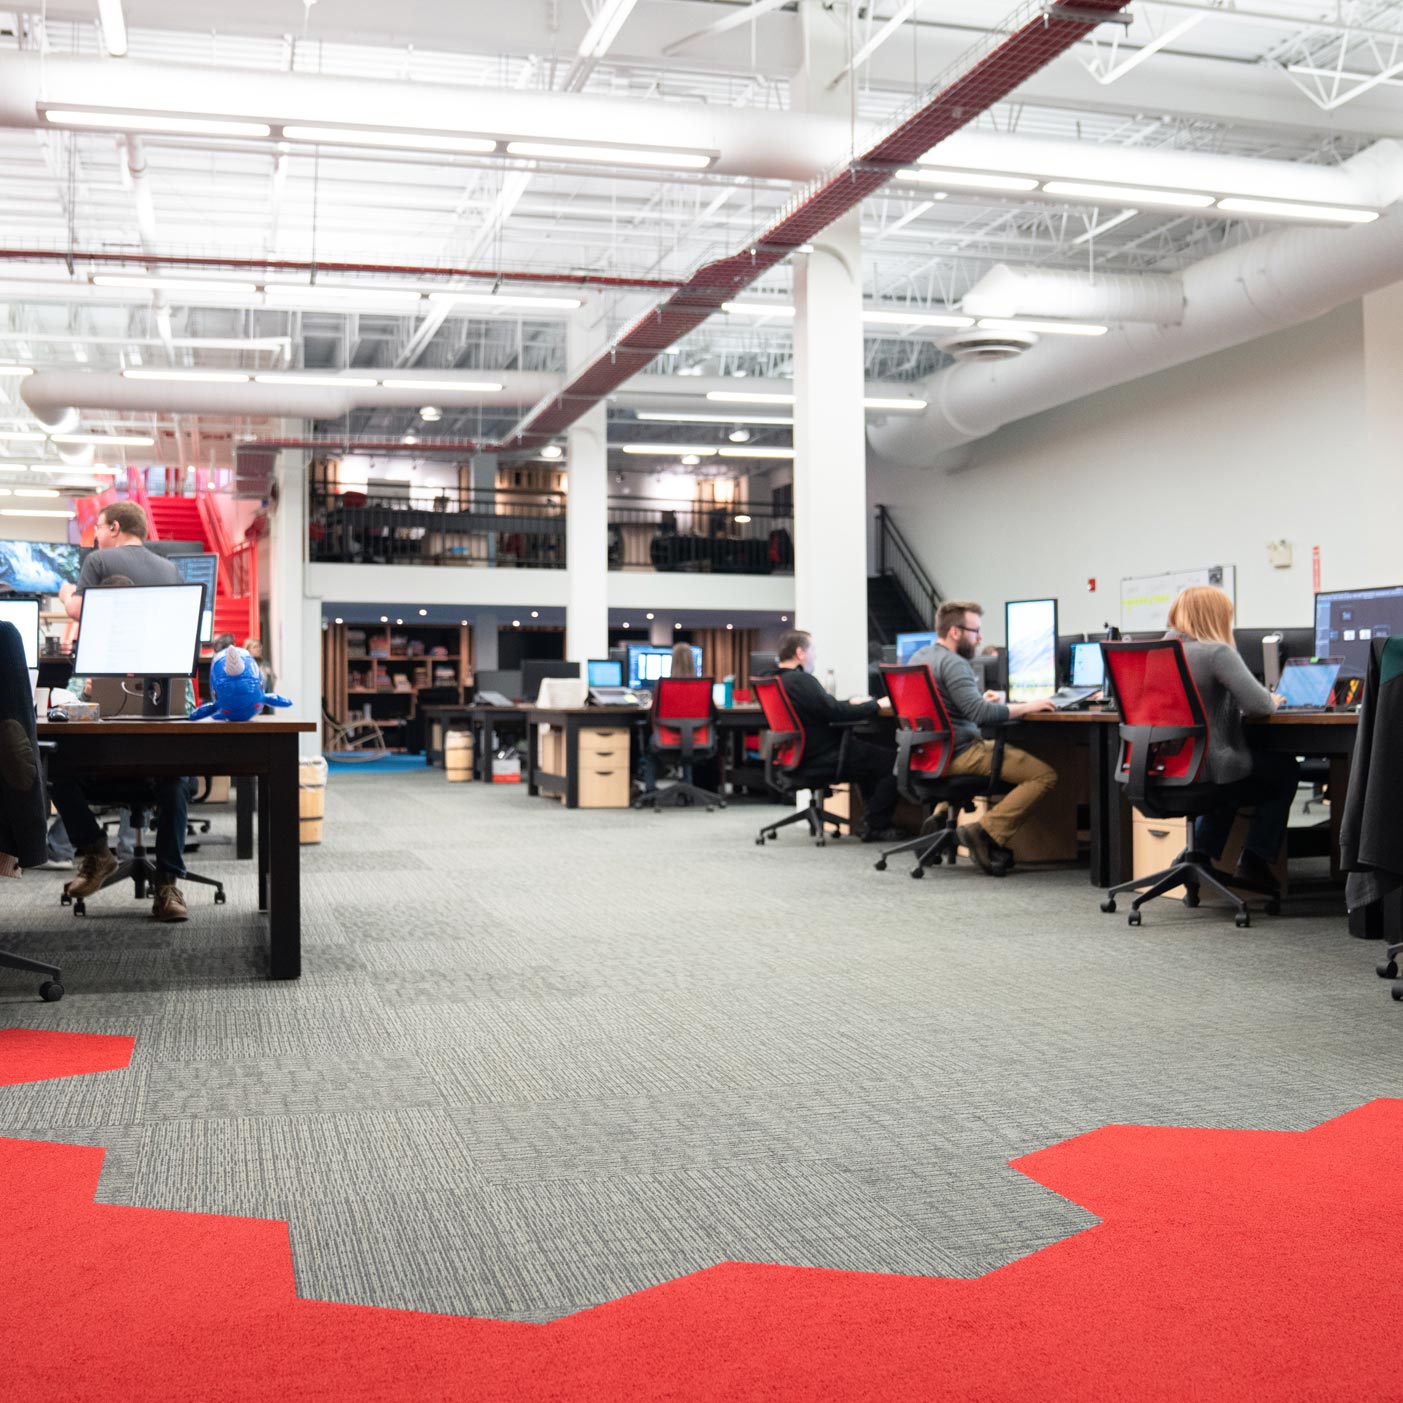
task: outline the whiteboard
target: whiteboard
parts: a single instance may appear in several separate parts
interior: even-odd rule
[[[1128,633],[1162,632],[1168,627],[1167,616],[1170,603],[1182,589],[1196,585],[1212,585],[1224,590],[1235,603],[1235,567],[1231,565],[1219,565],[1209,567],[1121,579],[1121,630]]]

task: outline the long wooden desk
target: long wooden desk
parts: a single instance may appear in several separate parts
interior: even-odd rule
[[[543,791],[562,795],[567,808],[578,808],[580,803],[579,786],[580,771],[579,746],[582,733],[590,729],[632,727],[647,721],[650,713],[647,708],[634,705],[618,706],[588,706],[579,708],[549,709],[527,706],[520,709],[528,728],[527,754],[528,758],[527,781],[529,794],[537,795]],[[538,768],[539,728],[543,725],[560,728],[564,734],[565,750],[565,771],[563,775],[550,774]],[[624,762],[631,763],[631,743]]]
[[[38,723],[39,739],[55,744],[50,763],[56,773],[79,778],[217,774],[256,778],[258,785],[259,908],[269,916],[269,979],[295,979],[301,975],[298,735],[315,731],[315,724],[260,717],[245,723],[205,721],[132,722],[128,721]]]

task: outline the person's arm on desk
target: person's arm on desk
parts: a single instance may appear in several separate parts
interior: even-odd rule
[[[1211,666],[1218,681],[1231,694],[1246,717],[1270,716],[1285,699],[1270,692],[1257,681],[1241,657],[1234,648],[1223,645],[1212,649]]]

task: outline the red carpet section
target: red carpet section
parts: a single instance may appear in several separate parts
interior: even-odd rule
[[[38,1400],[573,1400],[882,1400],[1378,1400],[1403,1398],[1403,1378],[1390,1328],[1403,1277],[1394,1214],[1403,1144],[1403,1101],[1377,1101],[1306,1133],[1244,1132],[1108,1127],[1018,1161],[1023,1173],[1101,1216],[1101,1224],[974,1282],[728,1264],[543,1327],[297,1300],[284,1224],[93,1204],[101,1150],[0,1139],[0,1187],[7,1219],[0,1240],[0,1397]]]
[[[16,1028],[0,1029],[0,1086],[122,1069],[129,1064],[134,1045],[133,1037],[50,1032]]]

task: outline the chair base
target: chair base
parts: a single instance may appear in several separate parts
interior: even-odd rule
[[[650,807],[657,811],[667,808],[697,805],[705,807],[708,813],[717,807],[725,807],[725,801],[720,795],[691,784],[679,781],[673,784],[643,793],[634,802],[634,808]]]
[[[126,881],[133,882],[135,899],[143,900],[157,886],[158,868],[139,851],[136,856],[119,864],[116,870],[108,877],[99,890],[105,890]],[[214,887],[214,905],[227,904],[223,883],[188,870],[178,881],[187,883]],[[86,915],[85,898],[71,896],[66,883],[60,897],[61,905],[72,905],[75,917]]]
[[[44,1001],[57,1001],[63,997],[64,989],[61,980],[61,971],[59,967],[13,954],[6,951],[0,951],[0,967],[26,972],[43,974],[50,977],[40,986],[39,994]]]
[[[841,824],[845,821],[842,817],[823,808],[823,802],[831,797],[831,790],[825,789],[813,791],[807,807],[761,829],[756,839],[756,844],[763,846],[767,840],[777,838],[780,829],[796,823],[806,822],[816,846],[825,846],[827,841],[824,825],[832,825],[832,838],[841,838]]]
[[[889,858],[897,854],[911,852],[916,854],[916,864],[911,870],[910,875],[918,880],[923,877],[927,866],[938,866],[943,861],[955,866],[959,842],[957,834],[959,814],[952,807],[950,819],[933,833],[925,834],[881,852],[874,865],[877,872],[886,870]]]
[[[1400,976],[1399,960],[1403,953],[1403,943],[1387,945],[1385,952],[1385,958],[1376,965],[1376,972],[1381,978],[1394,980],[1390,994],[1393,1000],[1403,1002],[1403,980]]]
[[[1140,908],[1146,903],[1178,887],[1185,888],[1184,905],[1191,908],[1199,905],[1199,889],[1205,885],[1216,891],[1233,906],[1235,925],[1240,928],[1251,926],[1248,899],[1239,893],[1251,890],[1214,867],[1208,854],[1189,849],[1172,867],[1109,888],[1101,906],[1102,912],[1115,913],[1117,906],[1115,898],[1122,893],[1132,891],[1137,893],[1128,915],[1128,924],[1135,927],[1141,924]],[[1253,892],[1265,900],[1265,913],[1274,915],[1280,911],[1280,899],[1269,891]]]

